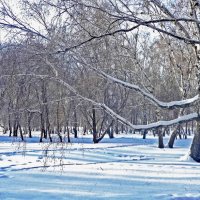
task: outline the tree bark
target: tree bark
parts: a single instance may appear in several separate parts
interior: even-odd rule
[[[173,148],[175,139],[176,139],[178,129],[178,125],[172,133],[169,140],[168,145],[169,148]]]
[[[77,115],[75,106],[75,102],[73,100],[74,114],[74,125],[73,130],[74,134],[74,138],[78,138],[78,134],[77,125],[78,124],[77,121]]]
[[[197,130],[194,136],[190,150],[190,155],[195,161],[200,162],[200,120],[197,120]],[[195,45],[195,50],[197,62],[196,64],[197,70],[198,91],[198,95],[200,95],[200,56],[199,45],[197,45],[196,47]],[[195,6],[191,6],[191,9],[192,12],[195,18],[197,19],[196,7]],[[200,110],[200,104],[199,100],[197,106],[198,114]],[[197,25],[199,32],[199,38],[200,36],[200,27],[198,23],[195,25]],[[191,0],[191,5],[195,2],[194,1],[192,2]]]
[[[145,130],[143,132],[143,139],[146,139],[146,136],[148,132],[149,131]]]
[[[40,138],[40,142],[42,142],[43,136],[45,130],[43,129],[45,129],[44,124],[43,114],[41,112],[40,116],[41,120],[41,131]]]
[[[110,128],[114,122],[114,120],[112,120],[112,121],[102,135],[99,137],[97,138],[96,136],[95,141],[93,137],[93,142],[95,143],[99,143],[104,137],[107,133]]]
[[[162,129],[158,129],[157,131],[158,135],[158,148],[164,148],[163,138],[163,134]]]
[[[67,123],[67,133],[68,143],[70,143],[70,131]]]
[[[18,123],[19,130],[21,139],[23,142],[24,140],[22,129],[20,124]]]
[[[18,136],[18,124],[16,120],[15,119],[13,131],[13,136],[16,137]]]
[[[12,127],[11,123],[10,114],[9,115],[8,123],[9,129],[9,137],[13,136],[12,135]]]
[[[92,126],[93,138],[93,142],[96,143],[97,139],[97,135],[96,120],[96,113],[95,108],[96,107],[92,106]]]
[[[200,162],[200,121],[197,121],[197,130],[194,135],[194,136],[190,150],[190,155],[195,161]]]
[[[118,134],[119,134],[119,133],[118,120],[116,120],[115,127],[115,133]]]

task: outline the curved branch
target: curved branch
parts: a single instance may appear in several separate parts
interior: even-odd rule
[[[106,73],[95,68],[90,65],[90,69],[91,68],[98,73],[97,74],[102,76],[102,77],[107,79],[113,82],[121,85],[124,87],[135,90],[136,91],[143,95],[155,105],[161,108],[166,109],[183,108],[190,106],[192,104],[193,104],[199,100],[199,95],[197,95],[192,98],[187,99],[183,100],[177,101],[166,102],[160,101],[153,96],[152,94],[147,92],[141,88],[137,85],[129,83],[113,77],[107,74]]]
[[[70,85],[64,81],[58,78],[50,77],[49,77],[50,79],[60,83],[60,84],[64,86],[76,95],[84,100],[92,103],[92,104],[102,108],[103,109],[110,115],[114,118],[115,118],[122,123],[134,129],[135,130],[150,130],[162,127],[164,127],[176,124],[194,120],[199,119],[200,115],[199,117],[198,113],[193,113],[179,117],[176,119],[171,120],[167,121],[160,121],[146,125],[135,125],[130,122],[121,116],[119,115],[106,105],[104,103],[100,103],[88,98],[81,95]]]
[[[154,123],[151,123],[147,125],[134,125],[124,118],[120,116],[111,109],[104,104],[101,104],[101,107],[112,116],[122,123],[132,128],[136,131],[145,130],[150,130],[169,126],[186,122],[199,119],[200,117],[198,114],[199,113],[193,113],[179,117],[175,119],[167,121],[158,121]]]

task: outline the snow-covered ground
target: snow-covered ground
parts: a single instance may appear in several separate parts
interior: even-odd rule
[[[47,200],[57,200],[78,199],[82,200],[99,199],[117,200],[132,199],[136,200],[145,199],[145,200],[158,199],[182,200],[189,199],[200,199],[200,164],[193,161],[185,159],[192,139],[182,140],[177,140],[174,149],[164,148],[166,149],[157,149],[157,139],[149,136],[144,141],[139,135],[121,135],[114,139],[105,138],[100,144],[93,144],[90,136],[81,137],[77,140],[73,139],[73,143],[60,145],[59,144],[37,143],[38,138],[33,138],[25,143],[21,143],[16,140],[0,135],[0,200]]]

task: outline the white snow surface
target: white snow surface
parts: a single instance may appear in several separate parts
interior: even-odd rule
[[[75,199],[80,200],[88,200],[92,199],[97,200],[102,199],[115,200],[119,199],[154,200],[160,199],[169,200],[195,200],[200,199],[200,164],[195,162],[188,157],[189,146],[191,142],[191,138],[187,139],[177,140],[173,149],[166,148],[162,149],[157,149],[157,137],[147,135],[147,139],[143,140],[141,135],[120,135],[113,139],[104,138],[100,144],[92,144],[92,140],[91,136],[80,136],[79,139],[73,139],[73,143],[60,145],[56,143],[52,144],[46,143],[38,143],[38,138],[26,139],[25,143],[18,142],[20,141],[0,134],[0,200],[61,200]],[[166,144],[169,138],[165,138]]]

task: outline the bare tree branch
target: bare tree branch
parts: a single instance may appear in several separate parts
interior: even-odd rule
[[[150,130],[162,127],[170,126],[176,124],[194,120],[199,119],[199,117],[200,117],[198,113],[193,113],[179,117],[179,118],[167,121],[160,121],[146,125],[135,125],[130,122],[121,116],[119,115],[106,105],[104,103],[100,103],[88,98],[83,96],[70,85],[66,82],[65,81],[55,77],[53,77],[46,75],[26,74],[15,74],[17,75],[12,75],[13,76],[17,77],[24,76],[29,76],[42,79],[46,79],[54,81],[58,83],[66,88],[78,97],[99,107],[103,109],[110,115],[114,118],[118,120],[120,122],[128,126],[137,131],[142,130]],[[1,77],[10,77],[11,75],[5,75]]]

